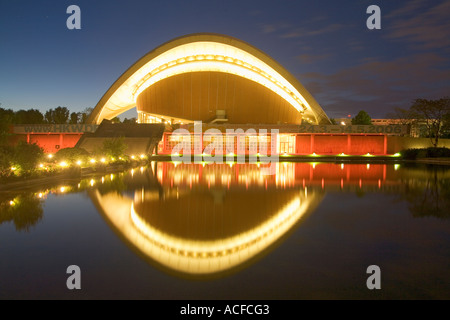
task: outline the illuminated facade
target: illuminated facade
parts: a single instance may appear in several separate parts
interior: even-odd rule
[[[248,44],[232,37],[214,34],[194,34],[172,40],[151,51],[132,66],[116,81],[101,99],[88,119],[89,123],[99,124],[104,119],[110,119],[132,108],[137,107],[139,121],[146,123],[165,121],[173,123],[187,123],[199,120],[206,122],[251,123],[300,124],[303,118],[314,124],[329,124],[329,120],[324,111],[307,90],[284,68],[263,52]]]
[[[198,121],[209,126],[222,127],[217,129],[223,133],[228,128],[265,128],[269,134],[265,137],[240,136],[225,138],[223,148],[218,153],[237,153],[238,148],[245,150],[245,154],[250,154],[253,145],[255,154],[272,142],[276,147],[267,153],[273,154],[274,149],[281,155],[306,155],[310,154],[331,155],[345,154],[359,156],[368,154],[380,156],[396,154],[406,146],[412,145],[409,141],[397,141],[394,136],[406,136],[404,125],[388,123],[384,125],[368,126],[332,125],[322,108],[300,82],[276,61],[258,49],[240,40],[227,36],[215,34],[194,34],[177,38],[161,45],[147,54],[130,67],[110,88],[100,100],[89,117],[88,124],[99,124],[105,119],[111,119],[136,106],[139,123],[167,123],[166,132],[157,149],[159,154],[170,154],[181,138],[172,134],[173,129],[184,128]],[[209,142],[204,140],[206,128],[198,136],[188,129],[186,140],[191,140],[191,154],[204,154]],[[200,140],[201,149],[196,149],[194,145],[195,138]],[[280,134],[272,135],[270,129],[278,130]]]

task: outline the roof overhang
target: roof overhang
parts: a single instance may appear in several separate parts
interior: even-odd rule
[[[330,123],[329,119],[321,107],[299,81],[273,59],[258,49],[240,40],[227,36],[212,34],[194,34],[175,39],[164,44],[145,55],[127,70],[110,88],[100,100],[89,117],[87,122],[98,124],[104,119],[110,119],[136,106],[136,101],[139,94],[157,82],[169,77],[184,73],[208,71],[223,72],[243,77],[261,84],[277,94],[288,102],[306,118],[313,123]]]

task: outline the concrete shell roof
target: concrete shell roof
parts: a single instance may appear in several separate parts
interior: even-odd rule
[[[146,54],[121,75],[108,90],[97,104],[88,119],[88,123],[97,124],[101,123],[103,119],[110,119],[136,106],[136,98],[140,93],[153,84],[168,77],[183,73],[205,71],[214,71],[225,72],[238,75],[261,84],[280,95],[307,118],[312,123],[330,124],[329,119],[319,104],[299,81],[275,60],[260,50],[238,39],[224,35],[203,33],[183,36],[165,43]]]

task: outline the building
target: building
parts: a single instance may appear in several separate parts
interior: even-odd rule
[[[254,123],[283,123],[300,124],[303,118],[314,124],[330,124],[328,117],[312,96],[294,76],[269,56],[258,49],[240,40],[227,36],[215,34],[193,34],[174,39],[158,47],[147,54],[130,67],[110,88],[101,99],[88,119],[89,123],[98,124],[104,119],[110,119],[129,109],[137,107],[139,122],[152,122],[167,121],[173,123],[187,123],[199,120],[207,122]]]
[[[402,144],[390,136],[408,136],[408,126],[398,123],[374,120],[377,125],[365,126],[351,126],[348,119],[341,120],[345,125],[333,125],[321,106],[300,82],[274,59],[251,45],[235,38],[223,35],[205,33],[183,36],[165,43],[145,55],[124,72],[112,85],[99,101],[88,119],[88,125],[100,125],[103,120],[109,120],[132,108],[137,108],[139,124],[166,123],[166,129],[156,151],[161,154],[171,154],[182,139],[187,143],[185,150],[195,154],[213,153],[228,154],[275,153],[289,155],[342,155],[384,155],[397,153],[402,148],[410,148],[413,142]],[[66,145],[64,135],[73,132],[58,132],[58,136],[45,136],[38,136],[51,142],[47,149],[51,152]],[[82,135],[77,133],[70,146],[74,145]],[[33,133],[27,133],[26,139],[33,142]],[[199,132],[195,130],[197,121],[203,125]],[[182,129],[186,137],[180,136],[178,129]],[[219,136],[212,138],[211,129]],[[217,140],[222,142],[221,147],[216,147]],[[227,134],[229,130],[234,130],[233,134]],[[263,130],[268,134],[262,135]]]
[[[404,134],[406,136],[415,137],[413,138],[426,137],[427,135],[427,125],[426,120],[422,119],[421,120],[415,119],[371,119],[372,125],[382,126],[399,125],[404,126],[407,128]],[[335,120],[337,124],[344,125],[351,125],[351,118],[336,118]]]

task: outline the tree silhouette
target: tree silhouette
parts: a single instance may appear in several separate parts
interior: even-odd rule
[[[68,122],[69,116],[69,110],[65,107],[58,106],[57,108],[48,110],[45,114],[45,120],[50,124],[65,124]]]
[[[352,119],[352,125],[372,125],[371,118],[367,112],[362,110],[353,118]]]
[[[445,122],[449,116],[450,112],[450,98],[446,97],[438,100],[416,99],[410,109],[411,117],[419,120],[423,120],[427,128],[428,136],[431,140],[432,146],[437,147],[439,139],[441,135],[443,129],[445,129]]]
[[[70,115],[69,125],[70,124],[76,124],[78,123],[79,115],[78,113],[74,112],[73,111]]]
[[[31,109],[27,110],[20,110],[15,112],[14,119],[14,123],[17,124],[41,124],[45,122],[44,120],[44,116],[39,110],[35,109]]]

